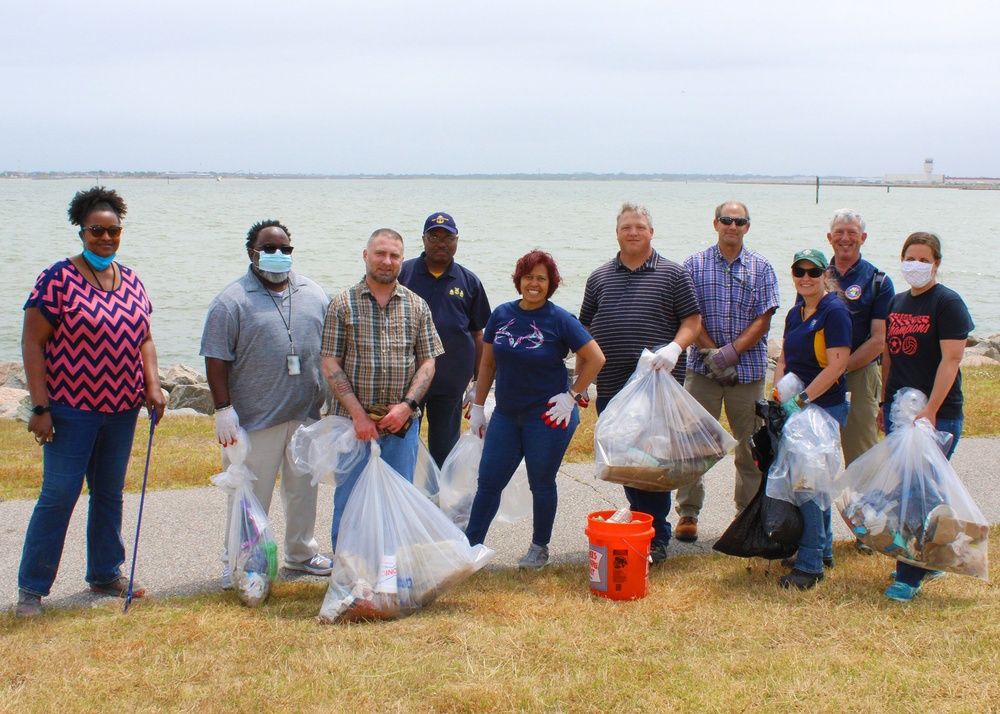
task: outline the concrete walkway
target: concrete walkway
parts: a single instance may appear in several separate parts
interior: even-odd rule
[[[148,590],[147,597],[161,598],[220,590],[222,538],[225,516],[225,497],[218,488],[162,491],[147,493],[136,576]],[[584,532],[587,513],[626,506],[622,487],[595,480],[591,464],[566,464],[558,477],[560,503],[550,548],[553,564],[585,564],[588,559],[588,542]],[[1000,438],[962,438],[952,463],[989,523],[1000,522],[1000,490],[995,483],[1000,461]],[[87,497],[79,502],[71,523],[59,573],[50,596],[43,601],[48,607],[86,607],[108,599],[90,593],[84,581]],[[728,526],[734,514],[732,499],[734,469],[731,455],[706,474],[706,506],[699,520],[699,539],[694,545],[671,541],[670,555],[712,553],[711,545]],[[12,608],[17,592],[17,573],[25,530],[35,501],[9,501],[0,503],[0,613]],[[530,544],[531,524],[529,519],[510,525],[493,525],[486,544],[498,552],[491,568],[514,568]],[[324,553],[330,553],[329,525],[332,517],[332,487],[321,486],[317,535]],[[138,495],[125,495],[125,540],[129,559],[124,570],[128,574],[139,501]],[[272,504],[272,524],[280,544],[284,528],[278,494]],[[849,539],[849,532],[835,513],[834,518],[836,539]],[[281,579],[305,578],[322,583],[321,579],[282,569]]]

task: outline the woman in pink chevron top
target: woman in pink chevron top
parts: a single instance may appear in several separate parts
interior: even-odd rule
[[[127,206],[115,191],[97,187],[75,194],[68,211],[71,224],[78,226],[84,252],[53,264],[41,273],[25,305],[22,344],[24,366],[34,407],[28,428],[43,449],[43,478],[41,491],[27,529],[18,578],[18,616],[41,615],[41,598],[48,595],[57,573],[70,519],[85,480],[89,491],[86,580],[94,593],[125,597],[129,580],[120,573],[126,555],[121,535],[124,484],[138,413],[142,406],[162,417],[164,402],[158,376],[156,350],[150,334],[151,306],[142,283],[130,269],[115,262]],[[144,595],[144,589],[134,583],[133,597]]]

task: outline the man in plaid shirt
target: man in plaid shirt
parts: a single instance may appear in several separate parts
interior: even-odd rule
[[[713,225],[718,235],[717,244],[690,256],[683,263],[692,276],[702,316],[702,328],[692,347],[684,386],[712,416],[718,419],[724,403],[731,431],[738,442],[735,454],[736,475],[734,497],[737,513],[747,505],[758,489],[761,477],[751,455],[749,440],[756,423],[754,402],[763,398],[767,363],[767,337],[772,316],[779,305],[779,292],[775,271],[767,259],[744,246],[743,239],[750,228],[749,215],[745,204],[729,201],[716,208]],[[704,499],[704,485],[701,479],[677,491],[676,512],[680,518],[673,534],[680,540],[691,542],[697,540],[697,521]]]
[[[357,437],[363,441],[379,440],[382,458],[401,475],[412,482],[416,461],[419,436],[419,402],[423,398],[434,375],[435,358],[444,352],[426,301],[397,282],[403,259],[403,240],[398,232],[380,228],[372,234],[363,253],[366,269],[365,278],[333,299],[327,311],[321,351],[323,373],[336,399],[332,413],[352,419]],[[340,481],[335,491],[332,542],[335,550],[344,508],[365,463],[366,458]]]

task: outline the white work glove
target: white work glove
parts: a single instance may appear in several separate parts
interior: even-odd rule
[[[656,351],[651,361],[651,365],[655,370],[665,369],[669,372],[674,368],[683,349],[675,342],[671,342],[667,346],[663,347]]]
[[[480,405],[472,404],[470,408],[470,431],[480,438],[484,437],[486,429],[488,425],[488,421],[485,414],[485,409],[484,405]]]
[[[568,428],[568,424],[573,413],[573,409],[578,405],[572,395],[568,391],[551,397],[548,401],[548,405],[552,405],[550,409],[541,416],[547,425],[554,429],[561,425],[563,429]]]
[[[476,381],[472,380],[464,396],[461,408],[465,413],[467,418],[470,416],[476,390]]]
[[[237,442],[237,436],[240,424],[238,415],[233,406],[229,406],[215,412],[215,433],[218,443],[224,446],[229,446]]]

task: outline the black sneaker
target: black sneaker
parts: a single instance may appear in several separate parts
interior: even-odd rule
[[[664,562],[668,558],[667,549],[667,543],[659,541],[652,541],[650,547],[650,552],[651,564],[655,566]]]
[[[855,544],[855,548],[858,553],[865,555],[872,555],[875,551],[871,547],[859,540],[856,540]]]
[[[823,573],[814,574],[794,569],[792,572],[780,578],[779,583],[782,587],[787,589],[794,587],[800,590],[804,590],[811,589],[824,579]]]
[[[30,617],[36,617],[43,614],[43,609],[41,601],[41,596],[23,590],[19,590],[18,598],[15,613],[16,616],[21,618]]]

